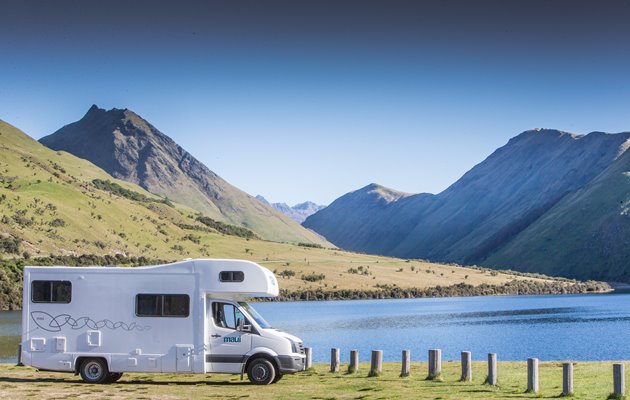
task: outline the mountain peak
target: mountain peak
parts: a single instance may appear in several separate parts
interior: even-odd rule
[[[94,104],[82,119],[67,125],[52,134],[40,139],[41,143],[54,150],[63,150],[92,162],[116,178],[137,184],[148,191],[186,205],[203,213],[211,218],[219,221],[243,226],[255,232],[265,239],[278,241],[324,243],[322,239],[273,209],[231,185],[220,177],[162,132],[131,110],[114,108],[105,111]]]
[[[382,199],[387,203],[392,202],[411,195],[410,193],[403,192],[388,188],[379,184],[375,183],[370,183],[364,187],[359,189],[352,193],[359,195],[374,195]]]
[[[105,112],[106,112],[106,110],[99,107],[95,104],[93,104],[86,113],[84,118],[88,116],[101,114]]]

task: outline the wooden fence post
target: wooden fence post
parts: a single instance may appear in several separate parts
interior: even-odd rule
[[[409,376],[410,372],[410,350],[403,350],[402,353],[402,361],[401,372],[400,377],[405,377]]]
[[[18,346],[17,362],[16,366],[24,366],[24,365],[21,360],[22,354],[22,346],[20,343]]]
[[[496,386],[497,384],[497,357],[496,353],[489,353],[488,356],[488,375],[487,379],[485,383],[491,385]]]
[[[427,379],[430,380],[440,378],[441,374],[441,349],[431,349],[429,351],[428,374]]]
[[[358,350],[355,349],[350,351],[350,360],[348,368],[348,373],[355,373],[358,371],[359,367],[359,354]]]
[[[620,363],[615,363],[617,364],[613,364],[613,374],[614,388],[613,395],[620,397],[625,396],[625,383],[624,364]]]
[[[382,358],[383,354],[382,350],[372,350],[371,357],[371,363],[370,370],[368,376],[370,377],[374,377],[380,375],[382,371]]]
[[[461,354],[461,376],[460,381],[467,382],[472,382],[472,357],[470,351],[462,351]]]
[[[340,362],[340,349],[338,348],[333,348],[331,349],[331,353],[330,372],[334,373],[339,372]]]
[[[527,358],[527,392],[538,393],[539,389],[539,360],[536,358]]]
[[[563,387],[562,396],[568,396],[573,395],[573,362],[567,362],[563,364]]]
[[[310,347],[306,347],[304,348],[305,352],[305,370],[312,368],[312,348]]]

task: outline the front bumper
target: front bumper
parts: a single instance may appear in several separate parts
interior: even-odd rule
[[[279,366],[280,373],[285,374],[289,374],[298,372],[304,370],[304,364],[305,356],[276,356],[277,365]]]

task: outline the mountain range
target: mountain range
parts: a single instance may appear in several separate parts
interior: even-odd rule
[[[556,293],[609,290],[604,284],[577,284],[558,280],[426,262],[347,252],[306,242],[282,243],[261,239],[253,232],[243,227],[219,222],[192,208],[153,194],[133,183],[117,179],[89,161],[63,151],[51,150],[10,124],[0,120],[0,310],[20,309],[24,265],[137,265],[161,263],[191,257],[235,258],[251,260],[265,266],[282,278],[281,287],[286,299],[317,299],[462,295],[508,293]]]
[[[316,203],[309,201],[290,206],[285,203],[270,203],[266,198],[261,195],[257,195],[256,198],[257,199],[265,204],[270,205],[277,210],[281,212],[295,221],[299,223],[303,223],[306,218],[321,210],[327,206],[325,206],[316,204]]]
[[[306,219],[303,225],[316,231],[341,248],[357,251],[409,258],[416,258],[556,274],[573,278],[630,281],[630,210],[630,154],[627,150],[630,145],[630,132],[611,134],[596,132],[584,136],[550,129],[536,129],[521,133],[469,171],[444,191],[436,195],[427,193],[415,194],[404,193],[373,184],[342,196],[324,209]]]
[[[93,163],[115,178],[139,185],[149,192],[191,207],[218,221],[242,226],[253,231],[264,239],[283,242],[303,242],[325,244],[324,240],[316,234],[308,230],[272,207],[261,202],[227,182],[182,148],[170,138],[131,110],[119,109],[104,110],[94,104],[80,120],[65,126],[53,133],[40,139],[41,143],[53,150],[62,150]]]

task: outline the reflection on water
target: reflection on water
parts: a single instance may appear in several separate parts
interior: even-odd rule
[[[20,340],[21,322],[21,311],[8,311],[6,312],[0,312],[0,362],[15,362],[17,355],[17,348]]]
[[[459,352],[465,350],[472,351],[474,359],[485,359],[487,352],[496,352],[500,360],[523,360],[529,357],[537,357],[543,360],[603,360],[630,359],[630,294],[606,295],[520,296],[388,300],[270,303],[259,303],[254,305],[273,326],[285,330],[302,338],[307,346],[314,347],[314,361],[328,361],[330,347],[340,347],[345,355],[351,349],[358,349],[362,360],[368,361],[371,349],[382,349],[386,360],[399,360],[402,349],[411,349],[413,360],[425,360],[427,349],[441,347],[445,359],[459,359]],[[0,312],[0,360],[15,361],[20,332],[20,312]]]

